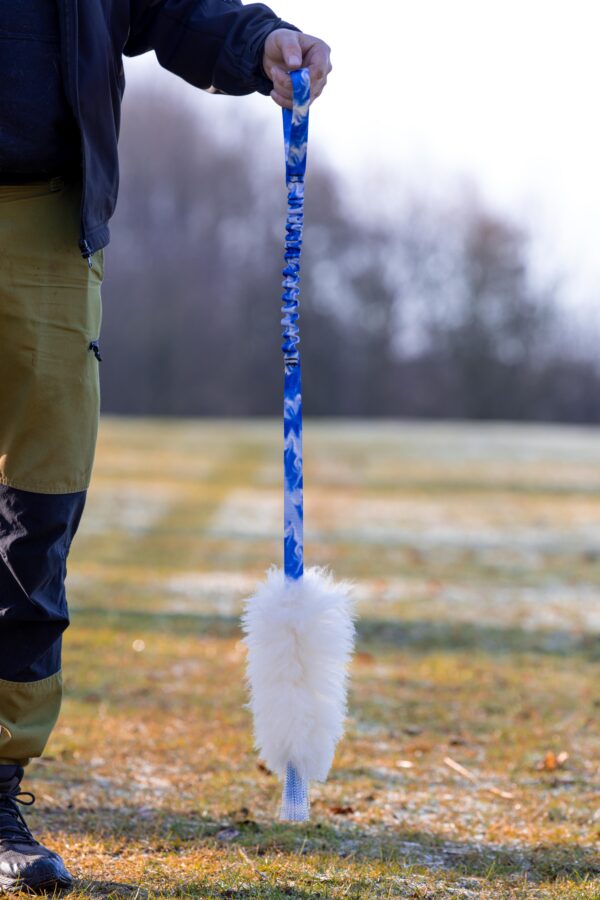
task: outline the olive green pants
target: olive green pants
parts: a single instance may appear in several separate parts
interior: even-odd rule
[[[33,185],[0,185],[0,483],[30,491],[61,493],[84,490],[89,486],[97,434],[99,406],[99,376],[97,362],[88,345],[98,338],[101,322],[100,286],[103,274],[103,251],[94,254],[92,270],[81,256],[78,247],[80,188],[77,182],[65,183],[59,178]]]
[[[32,757],[38,757],[42,755],[51,732],[58,718],[62,697],[62,674],[60,671],[46,678],[30,682],[16,682],[0,679],[0,765],[9,764],[27,765]]]
[[[102,250],[94,254],[92,269],[81,256],[78,245],[81,190],[79,182],[58,178],[27,185],[0,185],[0,763],[27,763],[30,758],[41,755],[59,714],[62,695],[60,660],[60,637],[68,622],[64,585],[67,553],[78,523],[92,471],[98,427],[100,398],[98,363],[90,344],[98,339],[101,323]]]

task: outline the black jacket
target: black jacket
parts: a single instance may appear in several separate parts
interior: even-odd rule
[[[82,193],[80,247],[83,256],[88,257],[110,241],[108,223],[115,209],[118,187],[118,165],[117,144],[120,120],[120,107],[125,85],[122,55],[133,56],[154,49],[160,64],[195,86],[227,94],[239,95],[258,91],[267,95],[273,87],[261,69],[262,48],[267,35],[277,27],[294,27],[283,22],[266,6],[257,2],[243,6],[239,0],[58,0],[66,91],[80,129],[82,153]]]

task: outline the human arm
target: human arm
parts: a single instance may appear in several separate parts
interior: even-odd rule
[[[282,21],[270,8],[260,3],[243,4],[237,0],[139,0],[131,0],[130,31],[123,53],[129,57],[153,50],[162,66],[197,87],[226,94],[241,95],[256,91],[268,95],[274,90],[274,85],[261,65],[266,40],[274,30],[283,29],[292,33],[298,30],[294,26]]]

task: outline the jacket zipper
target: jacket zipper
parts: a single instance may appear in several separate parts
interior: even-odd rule
[[[87,260],[88,266],[91,270],[93,264],[92,263],[92,257],[93,253],[87,240],[83,239],[79,241],[80,248],[82,257]]]

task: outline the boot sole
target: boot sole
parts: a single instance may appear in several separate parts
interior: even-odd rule
[[[24,893],[37,894],[47,893],[52,890],[60,893],[73,887],[73,880],[58,879],[54,878],[36,885],[28,885],[18,880],[8,879],[0,875],[0,893],[7,893],[13,891],[20,891]]]

